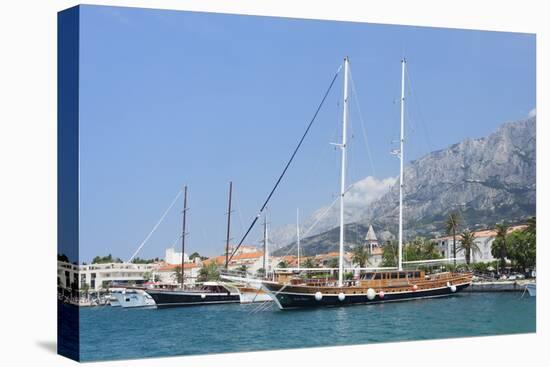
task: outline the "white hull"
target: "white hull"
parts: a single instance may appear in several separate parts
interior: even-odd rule
[[[270,295],[261,290],[256,290],[258,291],[239,291],[240,295],[240,303],[246,304],[247,303],[253,303],[258,302],[262,303],[265,302],[269,302],[273,300]]]
[[[526,285],[526,287],[528,292],[531,297],[536,297],[536,283],[530,283]]]
[[[129,291],[121,293],[114,293],[113,296],[117,299],[119,306],[125,308],[148,307],[152,307],[156,305],[152,297],[144,291],[140,290],[134,291]]]

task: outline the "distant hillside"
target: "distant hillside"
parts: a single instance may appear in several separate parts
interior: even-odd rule
[[[443,234],[443,222],[451,211],[460,211],[464,220],[464,226],[472,229],[490,227],[501,221],[518,222],[536,214],[536,116],[522,121],[503,124],[499,129],[485,138],[477,139],[469,139],[444,149],[430,153],[415,161],[409,163],[405,168],[404,207],[404,238],[409,238],[417,235],[432,236]],[[369,205],[355,210],[350,217],[354,221],[345,226],[347,247],[362,241],[371,223],[384,240],[391,238],[397,233],[398,217],[398,183],[394,183],[386,193]],[[336,227],[302,240],[302,248],[305,254],[309,255],[337,250],[339,229]],[[295,252],[293,243],[276,250],[275,255]]]

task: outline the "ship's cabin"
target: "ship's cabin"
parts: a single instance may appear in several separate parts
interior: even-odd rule
[[[410,271],[391,271],[373,272],[369,272],[361,275],[361,280],[394,280],[403,279],[401,280],[410,279],[424,279],[425,275],[424,271],[416,270]]]

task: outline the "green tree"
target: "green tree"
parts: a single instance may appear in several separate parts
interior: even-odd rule
[[[462,221],[460,214],[457,212],[453,212],[452,214],[451,212],[445,222],[445,229],[447,233],[448,234],[453,236],[453,251],[454,265],[456,265],[456,235],[459,230],[459,227]]]
[[[369,260],[370,254],[368,250],[367,250],[365,246],[359,245],[353,249],[352,256],[352,261],[358,264],[360,268],[365,267],[366,267],[367,264]]]
[[[468,230],[464,230],[461,235],[461,242],[458,248],[463,251],[465,258],[466,263],[469,267],[471,261],[471,257],[472,257],[474,253],[480,253],[479,246],[475,242],[475,237],[474,233]]]
[[[507,236],[508,250],[508,257],[519,271],[525,271],[525,269],[534,267],[536,263],[536,245],[534,240],[530,233],[526,231],[515,231]]]
[[[236,270],[244,274],[246,274],[248,269],[246,265],[243,264]]]
[[[315,262],[312,257],[308,257],[301,263],[301,267],[306,268],[315,268],[316,266]]]
[[[94,257],[92,261],[92,264],[96,264],[115,263],[122,263],[123,261],[119,258],[113,258],[111,254],[106,255],[108,256],[102,256],[104,257],[98,256]]]
[[[507,234],[508,230],[508,225],[504,223],[496,224],[496,235],[491,247],[491,252],[492,256],[500,260],[500,268],[504,269],[506,265],[506,259],[508,252]]]
[[[70,262],[68,258],[65,254],[59,254],[58,253],[57,258],[58,261],[67,262],[67,263]]]
[[[219,275],[220,275],[218,267],[216,263],[212,262],[211,263],[207,265],[203,265],[199,271],[198,279],[202,282],[209,281],[214,281],[219,279]]]
[[[288,262],[285,260],[283,260],[279,262],[277,266],[279,268],[288,268],[289,266]]]
[[[172,278],[174,279],[177,284],[181,284],[183,280],[182,268],[181,265],[179,265],[174,268],[174,274],[172,274]]]
[[[423,237],[417,237],[408,243],[404,247],[404,258],[408,261],[415,261],[437,259],[441,257],[434,242],[430,241]]]
[[[382,266],[385,267],[395,267],[397,266],[398,258],[398,245],[397,241],[388,241],[383,247],[382,262]]]
[[[535,236],[536,239],[536,217],[532,217],[527,220],[527,227],[525,231],[526,232],[530,235]]]
[[[81,292],[85,294],[86,297],[88,297],[90,286],[86,283],[84,283],[81,288]]]
[[[266,273],[265,269],[262,267],[257,270],[256,275],[258,277],[264,277]]]
[[[339,268],[339,259],[337,258],[332,258],[328,260],[326,264],[326,267],[331,268]]]

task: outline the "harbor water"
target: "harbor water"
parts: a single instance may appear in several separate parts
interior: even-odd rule
[[[519,293],[464,293],[451,297],[382,304],[318,309],[279,311],[274,303],[267,309],[257,311],[258,304],[232,304],[165,309],[125,309],[118,307],[89,307],[80,309],[80,360],[89,361],[200,354],[330,346],[431,339],[521,333],[531,333],[536,331],[536,314],[535,299]],[[62,305],[62,309],[75,306]]]

